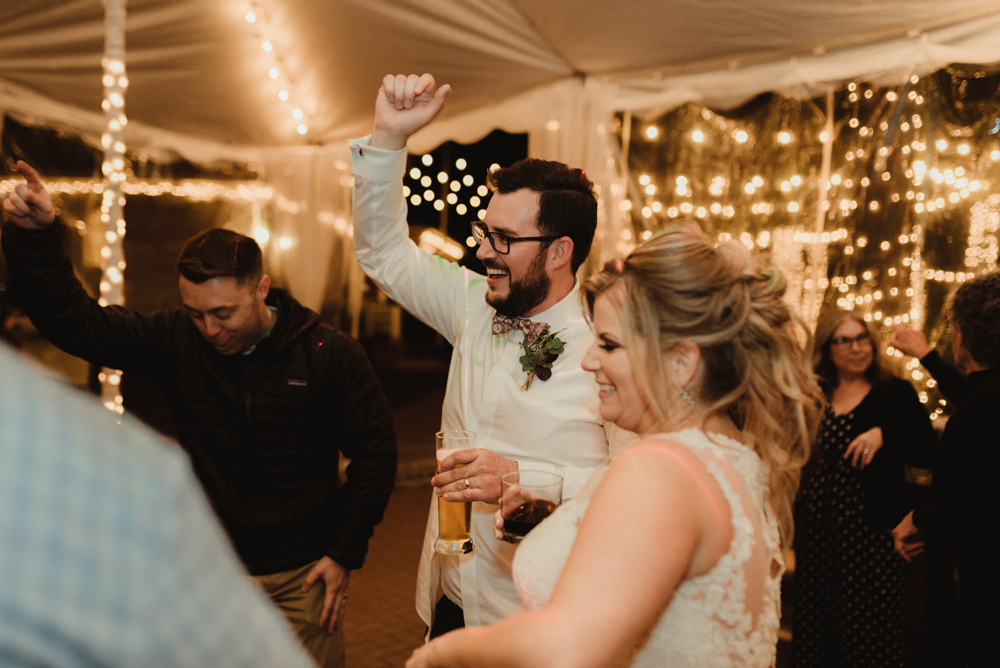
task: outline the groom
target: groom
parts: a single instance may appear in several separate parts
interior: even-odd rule
[[[477,255],[488,269],[485,277],[422,252],[409,240],[403,182],[408,138],[435,118],[450,92],[450,86],[437,87],[432,75],[386,76],[377,95],[373,134],[350,142],[354,175],[354,238],[357,255],[366,273],[394,300],[445,337],[454,346],[443,410],[441,429],[476,431],[478,447],[455,454],[444,460],[432,482],[437,496],[449,501],[472,501],[473,553],[459,557],[436,554],[432,548],[437,531],[436,503],[432,501],[418,577],[417,609],[433,637],[456,627],[489,625],[523,610],[510,574],[514,547],[492,537],[492,520],[500,494],[500,477],[507,472],[529,469],[552,471],[564,476],[564,498],[572,497],[591,473],[608,463],[610,425],[603,424],[594,380],[579,365],[593,338],[575,291],[575,273],[589,253],[597,221],[597,202],[593,187],[582,171],[554,162],[529,159],[489,174],[489,186],[493,193],[484,220],[473,224],[472,236],[479,241]],[[563,343],[563,352],[536,373],[523,370],[520,357],[554,335]],[[435,602],[440,585],[445,595]]]

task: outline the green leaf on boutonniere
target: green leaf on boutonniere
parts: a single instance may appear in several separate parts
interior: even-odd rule
[[[525,353],[527,354],[521,356],[519,360],[522,366],[522,371],[528,371],[534,368],[536,365],[530,353]]]
[[[519,359],[523,370],[528,374],[522,389],[527,390],[536,376],[543,381],[548,380],[551,376],[551,369],[557,357],[565,351],[565,343],[558,338],[558,333],[551,334],[547,325],[536,341],[529,347],[524,340],[520,344],[525,353]]]

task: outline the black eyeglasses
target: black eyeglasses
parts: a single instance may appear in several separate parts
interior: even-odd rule
[[[481,222],[476,222],[471,224],[472,236],[476,243],[480,244],[484,239],[488,239],[491,247],[499,254],[508,254],[510,251],[510,244],[518,242],[533,241],[553,241],[561,237],[556,236],[516,237],[511,237],[501,233],[495,232],[490,232],[485,224]]]
[[[855,337],[846,337],[842,336],[831,339],[831,345],[834,346],[846,348],[850,348],[856,342],[860,348],[869,348],[873,344],[867,331]]]

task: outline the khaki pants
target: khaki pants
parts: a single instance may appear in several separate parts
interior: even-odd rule
[[[314,562],[298,569],[264,576],[253,576],[254,580],[260,585],[289,622],[299,639],[321,668],[344,668],[346,664],[343,629],[335,628],[332,635],[318,625],[322,610],[325,593],[325,584],[321,578],[315,582],[307,593],[302,593],[301,588],[307,575],[318,562]]]

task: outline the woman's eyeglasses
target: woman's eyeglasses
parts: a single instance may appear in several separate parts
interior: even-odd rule
[[[852,344],[857,343],[859,348],[869,348],[873,345],[871,339],[867,331],[855,337],[848,337],[842,336],[831,338],[831,346],[835,346],[839,348],[850,348]]]

